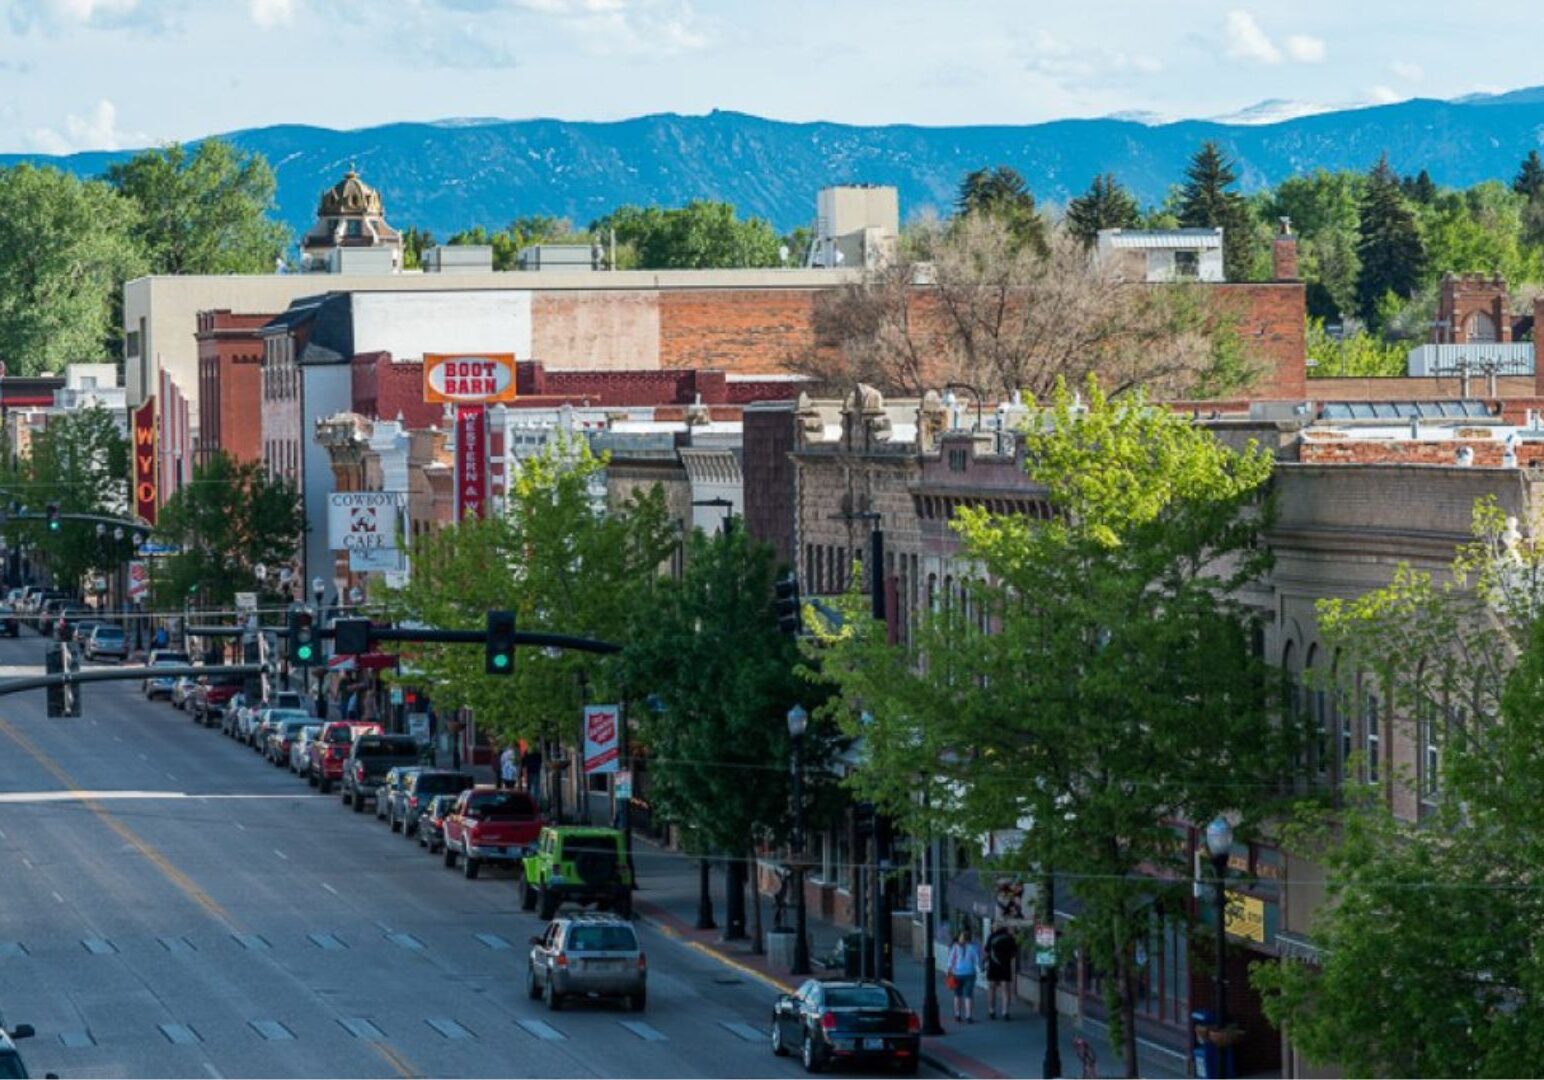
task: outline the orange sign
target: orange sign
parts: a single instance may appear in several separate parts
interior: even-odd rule
[[[456,404],[489,404],[514,401],[517,396],[515,358],[513,354],[424,354],[424,400],[429,403]]]
[[[137,516],[147,524],[155,525],[158,506],[157,493],[157,432],[155,400],[152,396],[130,414],[132,418],[134,507]]]

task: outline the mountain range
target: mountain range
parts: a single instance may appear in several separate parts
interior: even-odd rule
[[[388,219],[399,228],[425,227],[441,238],[475,223],[498,227],[517,216],[538,213],[566,216],[580,226],[624,203],[670,206],[699,198],[723,199],[783,230],[813,223],[816,190],[837,183],[894,184],[899,190],[903,217],[949,206],[964,172],[1001,163],[1019,170],[1041,202],[1062,203],[1079,193],[1097,173],[1113,172],[1146,203],[1160,201],[1202,141],[1217,140],[1237,163],[1241,189],[1250,192],[1313,169],[1366,169],[1384,152],[1401,173],[1427,169],[1438,184],[1459,185],[1513,177],[1523,156],[1544,142],[1544,87],[1450,101],[1415,99],[1395,104],[1319,111],[1291,102],[1264,102],[1223,122],[1200,120],[1155,123],[1153,117],[1074,119],[1015,126],[858,126],[824,122],[790,123],[724,110],[698,116],[658,114],[611,122],[479,119],[394,124],[344,131],[301,125],[283,125],[232,132],[221,137],[266,156],[277,172],[279,214],[298,234],[311,224],[320,192],[335,183],[352,162],[384,198]],[[127,150],[52,157],[33,154],[0,155],[0,166],[20,161],[47,162],[89,177],[133,153]]]

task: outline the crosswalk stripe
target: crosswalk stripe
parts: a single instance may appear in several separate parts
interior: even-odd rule
[[[292,1032],[279,1021],[262,1019],[249,1021],[249,1025],[267,1041],[292,1041],[295,1037]]]
[[[766,1033],[748,1024],[738,1021],[728,1021],[720,1020],[720,1026],[748,1042],[760,1042],[767,1038]]]
[[[496,934],[486,933],[479,933],[475,935],[478,940],[491,949],[498,951],[507,950],[512,948],[510,942]]]
[[[339,1018],[337,1022],[354,1037],[366,1040],[381,1040],[385,1038],[385,1034],[375,1025],[366,1018]]]
[[[644,1021],[634,1021],[624,1020],[619,1022],[622,1026],[645,1041],[665,1041],[667,1037],[661,1032]]]
[[[559,1041],[566,1040],[567,1036],[543,1021],[534,1019],[517,1019],[517,1024],[536,1038],[548,1041]]]
[[[195,1044],[202,1041],[197,1032],[190,1026],[181,1024],[159,1024],[158,1028],[166,1039],[173,1044],[184,1045]]]
[[[425,1022],[445,1038],[450,1040],[475,1038],[474,1033],[453,1019],[447,1018],[427,1018]]]

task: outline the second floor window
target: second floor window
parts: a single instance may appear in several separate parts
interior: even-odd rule
[[[1380,775],[1380,765],[1379,756],[1381,744],[1381,734],[1379,724],[1379,702],[1376,696],[1370,694],[1366,697],[1364,718],[1365,750],[1365,766],[1367,783],[1378,783]]]

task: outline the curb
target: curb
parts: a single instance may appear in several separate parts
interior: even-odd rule
[[[687,935],[690,929],[682,920],[651,903],[634,901],[635,918],[656,928],[667,937],[686,947],[706,956],[781,993],[792,993],[797,989],[794,985],[768,973],[760,971],[708,944],[690,939]],[[968,1056],[940,1047],[920,1050],[919,1058],[925,1064],[956,1080],[1006,1080],[1010,1075]]]

